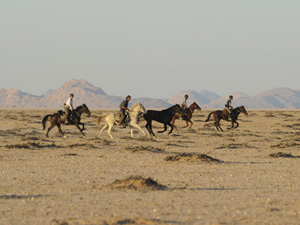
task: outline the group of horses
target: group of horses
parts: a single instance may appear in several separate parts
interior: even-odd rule
[[[146,122],[145,126],[151,136],[155,136],[152,127],[152,121],[155,121],[164,124],[164,130],[157,132],[162,133],[166,131],[169,125],[170,128],[169,134],[173,132],[173,128],[178,129],[175,125],[175,119],[181,119],[187,122],[185,127],[191,128],[193,124],[191,120],[193,112],[197,109],[197,110],[201,110],[200,106],[194,101],[187,109],[183,109],[179,104],[177,104],[169,108],[162,110],[146,110],[144,106],[140,103],[134,105],[131,109],[128,116],[129,120],[127,122],[131,131],[131,137],[133,137],[133,128],[137,128],[145,135],[145,133],[138,124],[141,116],[142,115]],[[239,114],[242,113],[248,116],[248,114],[244,106],[239,106],[241,107],[234,108],[230,114],[226,109],[222,110],[217,110],[210,113],[209,114],[205,122],[209,121],[212,114],[215,121],[214,123],[218,131],[220,130],[223,131],[220,125],[220,120],[231,121],[231,128],[236,128],[240,125],[237,121]],[[42,121],[43,129],[47,128],[46,127],[46,122],[50,120],[50,126],[47,131],[46,136],[47,138],[51,129],[57,126],[60,133],[64,136],[64,134],[61,128],[61,124],[64,124],[65,118],[65,113],[61,110],[57,111],[59,112],[52,114],[45,115]],[[83,136],[84,134],[83,132],[84,128],[84,124],[80,122],[82,113],[86,113],[88,117],[92,114],[91,113],[87,106],[84,104],[79,106],[73,111],[71,111],[71,116],[72,120],[70,121],[69,125],[75,125],[80,131]],[[108,134],[112,139],[111,130],[113,125],[118,123],[118,113],[104,113],[99,116],[97,120],[97,124],[99,125],[101,120],[105,118],[105,123],[100,131],[99,136],[100,137],[103,131],[107,129]],[[80,124],[82,127],[81,129]]]

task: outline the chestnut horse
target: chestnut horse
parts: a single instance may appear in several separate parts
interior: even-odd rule
[[[64,124],[65,120],[65,113],[61,110],[60,109],[57,113],[51,114],[46,115],[42,121],[43,129],[44,131],[46,127],[46,123],[48,120],[49,117],[50,125],[50,126],[47,131],[46,136],[47,137],[50,130],[56,126],[57,126],[59,131],[63,136],[64,134],[61,129],[61,124]],[[91,115],[91,114],[88,108],[84,103],[83,105],[79,106],[73,111],[71,111],[71,120],[69,124],[67,125],[75,125],[80,131],[83,136],[85,134],[82,132],[84,129],[84,124],[80,122],[82,113],[86,113],[88,117]],[[82,125],[82,128],[79,127],[79,125]]]
[[[212,113],[215,120],[215,123],[214,123],[218,131],[219,131],[219,127],[222,132],[223,130],[220,126],[220,120],[222,119],[224,120],[232,123],[232,127],[231,128],[236,128],[240,125],[239,124],[237,121],[239,114],[242,113],[246,115],[248,115],[248,114],[244,106],[239,106],[241,107],[234,108],[231,113],[230,115],[231,121],[229,119],[229,114],[227,110],[226,109],[222,110],[218,110],[210,113],[208,116],[207,120],[204,122],[208,122],[210,118],[210,117]],[[234,123],[238,124],[234,127]]]
[[[189,129],[192,127],[193,123],[191,120],[192,116],[192,115],[195,109],[200,110],[201,110],[200,106],[195,102],[193,103],[187,108],[182,117],[183,118],[181,119],[186,121],[186,126],[183,127],[185,128],[189,126],[188,130]],[[174,128],[178,131],[176,126],[174,124],[176,119],[180,119],[180,115],[177,114],[173,116],[171,124],[172,124]],[[190,122],[190,127],[189,125]]]

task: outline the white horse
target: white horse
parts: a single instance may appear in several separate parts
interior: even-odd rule
[[[138,121],[138,115],[141,113],[146,113],[144,106],[140,103],[133,105],[129,113],[130,119],[129,123],[129,127],[131,130],[131,137],[133,137],[133,127],[137,128],[138,129],[146,136],[145,132],[141,129],[141,127],[137,125]],[[115,117],[116,116],[115,113],[104,113],[99,116],[97,120],[97,124],[99,125],[102,118],[105,118],[105,124],[101,130],[98,136],[100,137],[103,131],[107,128],[108,128],[108,132],[109,136],[113,139],[113,137],[110,132],[112,128],[115,123],[117,124]]]

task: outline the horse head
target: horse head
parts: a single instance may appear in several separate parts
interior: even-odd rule
[[[141,103],[136,103],[138,104],[133,105],[131,109],[131,111],[136,111],[140,113],[146,113],[146,109],[145,108]]]
[[[88,117],[92,116],[91,115],[91,113],[87,106],[85,104],[81,104],[83,105],[77,107],[75,110],[80,116],[83,112],[87,114]]]
[[[240,106],[239,108],[243,114],[248,115],[248,112],[246,110],[244,106]]]
[[[197,109],[197,110],[201,110],[201,107],[195,102],[191,104],[190,107],[192,110]]]

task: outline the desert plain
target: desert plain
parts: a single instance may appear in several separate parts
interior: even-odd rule
[[[98,135],[103,122],[97,127],[96,120],[103,110],[91,110],[91,117],[82,116],[82,120],[86,125],[85,136],[82,136],[75,126],[62,126],[62,130],[66,133],[66,138],[62,137],[55,128],[45,137],[46,130],[42,130],[41,120],[47,114],[56,110],[26,109],[0,109],[0,224],[38,224],[61,225],[94,224],[231,224],[300,224],[300,110],[248,110],[248,116],[241,114],[238,119],[240,126],[236,129],[227,129],[230,123],[221,121],[224,132],[217,132],[212,121],[205,123],[209,110],[195,111],[192,119],[194,126],[190,129],[182,128],[186,123],[177,119],[178,132],[160,134],[156,132],[163,129],[163,125],[153,122],[153,129],[156,135],[152,140],[145,128],[145,120],[138,123],[147,134],[145,138],[140,131],[135,130],[133,139],[129,129],[121,129],[116,126],[112,129],[113,140],[105,131],[99,139]]]

